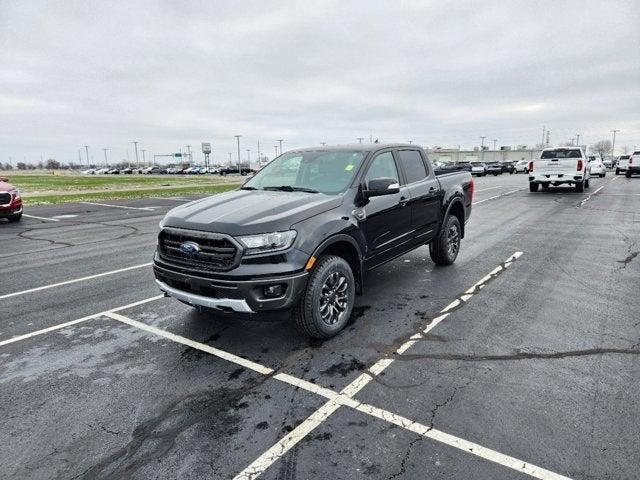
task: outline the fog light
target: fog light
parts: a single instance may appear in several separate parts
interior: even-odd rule
[[[264,293],[265,297],[278,297],[282,295],[284,291],[284,286],[281,284],[278,284],[274,285],[270,285],[264,286]]]

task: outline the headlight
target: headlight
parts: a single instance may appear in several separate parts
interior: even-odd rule
[[[262,253],[273,252],[284,250],[290,247],[295,239],[298,232],[290,229],[289,231],[277,232],[241,237],[237,239],[246,247],[245,254],[250,255]]]
[[[14,198],[16,199],[20,198],[20,190],[16,188],[14,192]]]

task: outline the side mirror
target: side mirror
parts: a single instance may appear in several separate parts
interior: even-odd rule
[[[369,180],[368,185],[368,189],[364,190],[364,193],[367,198],[371,197],[395,194],[399,193],[400,190],[398,182],[396,179],[388,178],[377,178]]]
[[[8,182],[9,180],[9,178],[8,177],[0,176],[0,182]]]

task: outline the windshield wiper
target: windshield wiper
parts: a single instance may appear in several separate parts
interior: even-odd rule
[[[303,187],[299,187],[287,185],[283,185],[281,186],[272,186],[264,187],[264,190],[287,191],[285,192],[297,192],[297,191],[309,193],[319,193],[318,191],[310,188]]]
[[[243,186],[239,189],[244,190],[257,190],[257,188],[250,186]]]

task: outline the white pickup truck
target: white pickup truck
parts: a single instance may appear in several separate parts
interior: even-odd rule
[[[585,188],[589,188],[590,178],[590,173],[587,167],[587,160],[585,155],[581,148],[575,147],[560,147],[556,148],[545,148],[541,153],[539,159],[529,162],[529,186],[531,192],[537,192],[540,185],[545,189],[552,185],[570,184],[575,185],[575,192],[583,192]]]

